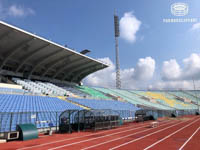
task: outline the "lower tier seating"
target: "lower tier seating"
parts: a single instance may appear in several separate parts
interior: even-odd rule
[[[50,122],[55,126],[57,124],[58,126],[58,118],[61,112],[72,109],[81,110],[82,108],[66,101],[64,101],[54,97],[39,96],[17,95],[0,95],[0,132],[13,131],[16,129],[16,125],[19,124],[27,123],[31,123],[36,124],[37,128],[41,128],[48,127]]]
[[[134,112],[140,108],[136,107],[132,104],[127,102],[123,102],[115,100],[102,100],[86,99],[69,98],[67,99],[77,103],[88,107],[92,109],[109,109],[113,110],[118,111],[121,117],[123,118],[134,117]]]

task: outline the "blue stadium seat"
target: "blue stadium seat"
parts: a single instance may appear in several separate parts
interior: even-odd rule
[[[102,100],[86,99],[69,98],[67,99],[70,100],[79,104],[82,104],[80,105],[86,106],[93,109],[109,109],[114,110],[119,112],[121,117],[123,118],[134,117],[134,113],[130,113],[133,112],[134,112],[140,108],[136,107],[132,104],[127,102],[123,102],[115,100]]]
[[[12,132],[16,130],[16,126],[17,124],[30,123],[34,123],[39,128],[48,127],[48,122],[51,121],[55,126],[56,124],[56,112],[58,112],[57,116],[63,111],[68,109],[72,109],[81,110],[82,108],[66,101],[64,101],[54,97],[37,96],[21,95],[8,95],[0,94],[0,132],[3,132],[10,131],[10,127]],[[38,125],[35,121],[39,121]]]

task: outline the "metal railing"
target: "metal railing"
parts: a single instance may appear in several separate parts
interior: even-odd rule
[[[115,120],[113,121],[107,121],[99,122],[95,122],[95,128],[94,126],[96,132],[96,130],[109,129],[114,128],[120,126],[121,124],[120,125],[120,120]]]
[[[35,125],[38,129],[48,128],[51,127],[55,127],[57,132],[58,131],[59,123],[59,118],[62,112],[61,111],[47,112],[43,112],[45,111],[41,112],[0,112],[0,133],[5,132],[16,131],[17,129],[17,125],[22,124],[26,124],[30,123]],[[172,114],[175,114],[177,116],[190,115],[194,115],[198,112],[200,111],[196,110],[167,110],[145,110],[147,115],[151,115],[156,117],[154,118],[167,117],[171,117]],[[97,130],[100,129],[110,128],[115,127],[119,125],[119,119],[114,120],[110,119],[112,120],[106,121],[104,120],[100,122],[96,121],[93,125]],[[117,112],[122,120],[135,120],[135,116],[138,112],[126,110],[115,110],[113,111]],[[77,116],[73,113],[72,113],[69,119],[69,124],[74,124],[75,119]],[[82,125],[80,120],[84,120],[83,123],[87,125],[86,119],[82,118],[85,116],[79,116],[78,112],[78,118],[79,127]]]
[[[56,131],[58,130],[59,124],[59,117],[62,112],[60,111],[48,112],[43,111],[39,112],[0,112],[0,133],[5,132],[17,131],[17,125],[22,124],[26,124],[30,123],[35,125],[38,129],[43,128],[47,128],[51,127],[48,125],[51,123],[51,126],[56,127]],[[135,114],[136,113],[131,111],[125,110],[118,110],[120,111],[116,111],[119,113],[120,117],[127,120],[128,119],[134,119]],[[70,119],[70,122],[73,123],[73,119]],[[70,117],[73,118],[73,116]]]
[[[49,127],[49,124],[53,125],[54,127],[58,127],[59,125],[59,114],[60,116],[61,112],[1,112],[0,115],[0,133],[5,132],[16,131],[17,129],[17,125],[22,124],[29,124],[29,123],[33,124],[38,128],[45,128]]]

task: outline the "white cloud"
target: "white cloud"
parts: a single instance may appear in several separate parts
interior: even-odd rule
[[[183,89],[192,90],[194,89],[193,80],[194,80],[196,87],[196,89],[200,89],[200,54],[193,53],[187,58],[183,59],[183,64],[181,68],[180,66],[175,59],[172,59],[168,61],[164,61],[163,63],[161,76],[162,80],[157,80],[154,84],[150,85],[149,86],[150,89]]]
[[[171,90],[175,89],[178,90],[182,89],[187,90],[194,90],[193,80],[194,78],[196,89],[200,89],[200,54],[192,53],[190,56],[182,60],[182,64],[179,64],[175,59],[171,59],[167,61],[164,61],[161,70],[161,74],[155,76],[155,67],[156,63],[154,59],[150,57],[143,58],[139,59],[135,67],[133,68],[122,69],[121,74],[122,88],[129,89],[160,89],[158,90],[166,89]],[[84,80],[85,83],[92,86],[115,87],[115,66],[113,62],[108,58],[99,59],[111,65],[108,68],[90,75]]]
[[[200,79],[200,54],[192,53],[194,54],[189,55],[191,56],[183,60],[184,66],[182,76],[182,78],[186,79],[190,79],[189,80],[193,78],[196,79]]]
[[[104,62],[110,66],[107,68],[92,74],[87,77],[84,81],[86,84],[93,86],[111,87],[114,87],[115,79],[115,66],[111,60],[107,57],[105,58],[97,59],[99,60],[103,62]]]
[[[134,78],[138,80],[143,80],[143,81],[151,79],[153,76],[155,68],[155,60],[150,57],[145,57],[147,58],[140,58],[137,64],[135,71]]]
[[[196,79],[200,79],[200,54],[193,53],[187,58],[183,59],[183,65],[182,69],[175,59],[172,59],[168,61],[164,61],[162,69],[162,79],[165,80],[192,80],[193,78]]]
[[[5,5],[1,0],[0,2],[0,19],[4,19],[8,17],[25,17],[30,15],[34,15],[35,13],[35,11],[33,9],[24,7],[25,6],[17,5],[14,4],[10,6],[5,6]]]
[[[162,73],[162,78],[165,80],[174,80],[179,78],[181,73],[181,70],[179,65],[175,59],[170,59],[172,60],[166,61],[163,62]]]
[[[192,31],[199,30],[200,30],[200,23],[196,23],[195,25],[194,23],[191,29]]]
[[[13,5],[9,7],[8,10],[8,15],[11,16],[18,17],[22,17],[30,15],[34,15],[36,13],[30,8],[25,8],[21,6],[15,5]]]
[[[144,81],[146,81],[150,80],[153,76],[155,68],[155,60],[150,57],[145,57],[147,58],[143,58],[139,59],[138,64],[137,62],[136,68],[132,68],[124,69],[121,70],[121,74],[122,88],[126,88],[133,89],[143,88],[147,86]],[[84,78],[84,83],[91,86],[110,87],[115,87],[115,81],[116,77],[115,70],[115,66],[113,62],[108,58],[102,58],[104,59],[99,59],[99,60],[111,65],[107,68],[103,70],[97,72],[90,75],[85,79]]]
[[[130,42],[135,42],[136,38],[136,34],[139,30],[141,25],[141,21],[136,18],[133,14],[133,12],[126,12],[122,18],[120,20],[120,31],[121,37]]]

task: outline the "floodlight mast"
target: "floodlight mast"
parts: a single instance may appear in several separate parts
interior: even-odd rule
[[[196,98],[196,100],[198,112],[200,112],[200,106],[199,108],[198,98],[196,90],[195,81],[194,83],[194,78],[192,76],[193,85]]]
[[[115,12],[114,15],[114,20],[115,34],[115,46],[116,60],[116,87],[117,89],[121,89],[121,83],[120,74],[120,70],[119,55],[119,51],[118,42],[118,38],[120,34],[119,29],[119,19],[117,15],[116,14]]]

